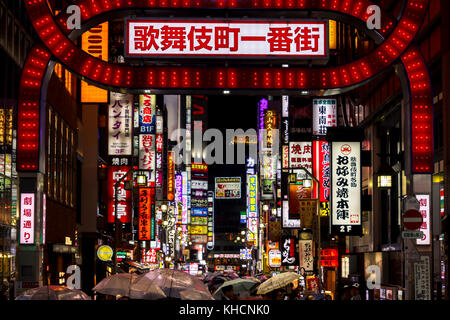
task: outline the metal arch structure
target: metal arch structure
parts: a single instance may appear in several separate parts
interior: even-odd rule
[[[376,49],[363,58],[344,65],[323,68],[217,67],[171,67],[152,66],[138,67],[101,61],[78,48],[72,41],[98,21],[98,17],[121,16],[129,14],[130,10],[226,9],[233,10],[283,10],[289,12],[304,10],[335,14],[365,22],[369,18],[365,8],[374,3],[367,0],[154,0],[81,0],[77,2],[81,9],[83,27],[81,31],[73,32],[66,27],[67,14],[62,14],[55,18],[44,0],[24,0],[32,23],[42,42],[35,45],[30,52],[24,67],[19,92],[18,119],[17,172],[39,172],[40,117],[40,110],[45,109],[45,95],[43,91],[53,70],[52,62],[57,61],[84,80],[103,88],[115,91],[127,90],[131,91],[156,90],[197,91],[201,89],[219,89],[276,90],[289,92],[301,90],[323,90],[350,88],[363,84],[387,68],[400,61],[403,65],[408,79],[411,111],[411,135],[412,173],[432,173],[434,169],[433,146],[433,112],[431,82],[425,62],[413,40],[419,31],[429,4],[429,0],[407,0],[398,22],[387,15],[383,15],[382,28],[377,35],[378,40],[383,40]]]

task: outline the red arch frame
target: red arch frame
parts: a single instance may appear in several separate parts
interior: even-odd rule
[[[39,107],[40,89],[46,68],[52,55],[67,68],[85,79],[105,87],[144,89],[148,88],[197,89],[201,88],[218,89],[244,88],[249,89],[325,89],[346,87],[366,81],[394,63],[400,57],[406,68],[410,85],[412,122],[412,173],[431,173],[433,169],[433,118],[430,81],[427,69],[418,49],[413,47],[408,49],[417,33],[425,15],[429,0],[409,0],[399,22],[392,31],[393,21],[389,19],[384,19],[382,34],[388,34],[388,38],[371,53],[363,58],[345,65],[318,69],[298,68],[235,68],[219,67],[213,68],[177,67],[145,67],[137,68],[105,62],[93,57],[77,48],[67,36],[70,32],[65,25],[65,14],[58,18],[59,25],[54,19],[44,0],[26,0],[26,6],[32,22],[45,47],[41,44],[34,47],[26,62],[21,83],[19,102],[18,151],[18,171],[38,171],[39,135]],[[175,0],[116,0],[112,1],[98,0],[82,0],[78,2],[82,10],[83,21],[87,21],[97,15],[119,9],[142,8],[237,8],[326,10],[347,14],[362,20],[367,19],[367,14],[362,9],[372,3],[367,0],[223,0],[216,1],[204,0],[187,1]]]

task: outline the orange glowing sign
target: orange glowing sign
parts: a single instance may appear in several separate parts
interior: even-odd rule
[[[170,201],[174,200],[174,195],[175,191],[174,187],[175,179],[175,175],[174,156],[174,152],[169,150],[168,155],[168,178],[167,182],[168,192],[167,196]]]
[[[82,50],[97,58],[98,58],[104,61],[108,61],[108,22],[104,23],[92,28],[86,32],[82,36]],[[81,85],[81,103],[108,103],[108,91],[97,87],[86,82],[82,80]]]

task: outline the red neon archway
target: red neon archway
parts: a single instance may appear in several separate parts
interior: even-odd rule
[[[69,30],[62,31],[43,0],[29,0],[26,5],[34,26],[42,40],[53,55],[70,70],[93,82],[106,86],[132,88],[187,88],[191,89],[206,88],[216,89],[229,88],[270,89],[318,89],[347,87],[367,80],[394,63],[401,55],[403,63],[407,63],[408,78],[411,86],[413,173],[427,173],[433,171],[433,149],[429,141],[433,141],[432,112],[431,93],[428,98],[424,93],[431,92],[429,77],[426,67],[417,49],[411,49],[407,54],[403,54],[414,38],[424,17],[429,0],[418,0],[408,1],[402,18],[386,40],[374,51],[364,58],[342,66],[318,69],[296,68],[211,68],[153,67],[135,68],[128,66],[111,64],[95,58],[77,48],[67,37]],[[209,8],[212,2],[216,3],[216,8],[253,8],[286,8],[290,9],[289,5],[298,5],[294,8],[328,10],[352,15],[361,19],[366,18],[362,5],[370,5],[369,1],[338,0],[264,1],[133,1],[117,0],[112,2],[101,0],[80,0],[84,21],[109,10],[124,9],[135,7],[184,8],[188,5],[200,8],[202,3]],[[18,149],[18,170],[27,171],[36,171],[38,160],[39,106],[40,86],[44,72],[50,58],[50,53],[41,46],[37,46],[32,52],[25,66],[20,93],[20,99]],[[387,34],[392,26],[392,21],[385,21],[383,32]],[[217,7],[220,3],[226,7]]]

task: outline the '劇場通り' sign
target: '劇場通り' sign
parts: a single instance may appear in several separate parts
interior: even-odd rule
[[[285,22],[263,21],[220,21],[216,20],[200,21],[169,21],[145,19],[131,19],[126,21],[126,55],[131,56],[155,56],[160,57],[165,55],[178,56],[244,56],[248,57],[255,56],[291,56],[297,58],[325,58],[328,53],[328,26],[326,21],[293,21]]]

